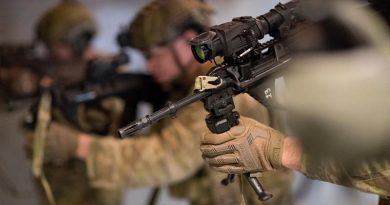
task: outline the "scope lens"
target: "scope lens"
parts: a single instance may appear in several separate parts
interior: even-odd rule
[[[196,53],[198,57],[199,58],[203,60],[205,60],[205,53],[202,47],[204,46],[196,46],[195,49]]]
[[[193,53],[195,58],[200,62],[202,63],[207,61],[208,59],[209,61],[211,51],[210,50],[206,45],[193,45],[192,48]]]

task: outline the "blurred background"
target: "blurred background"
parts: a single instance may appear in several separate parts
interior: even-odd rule
[[[26,109],[12,110],[0,109],[0,204],[8,205],[27,204],[32,205],[41,204],[37,195],[37,187],[30,171],[31,164],[26,158],[23,151],[24,136],[19,127],[21,117],[25,115]],[[92,12],[98,24],[98,33],[93,42],[93,48],[99,52],[108,54],[118,52],[119,48],[117,44],[116,37],[122,27],[126,27],[139,9],[150,1],[144,0],[81,0]],[[43,12],[52,6],[58,3],[57,0],[14,0],[10,1],[0,0],[0,44],[14,44],[28,43],[34,41],[34,26]],[[377,196],[371,195],[328,183],[309,180],[299,174],[295,174],[294,193],[295,200],[293,204],[302,205],[309,205],[313,204],[322,205],[333,204],[369,205],[377,203]],[[228,21],[237,16],[256,16],[265,12],[272,8],[279,1],[271,0],[209,0],[215,11],[212,23],[217,24]],[[127,190],[123,204],[132,205],[145,204],[152,189],[148,188]],[[130,51],[131,59],[130,72],[137,71],[143,72],[144,66],[144,60],[138,51]],[[184,205],[189,203],[184,200],[170,198],[167,190],[164,188],[158,199],[158,204]]]

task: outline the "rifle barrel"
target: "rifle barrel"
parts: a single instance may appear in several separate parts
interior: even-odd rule
[[[174,117],[175,116],[177,111],[186,106],[202,99],[212,94],[211,93],[210,91],[203,91],[205,92],[201,92],[195,93],[180,100],[175,103],[168,103],[168,105],[150,115],[146,115],[146,116],[131,123],[124,127],[119,129],[118,133],[121,138],[124,138],[134,134],[136,132],[150,125],[151,125],[168,116]]]

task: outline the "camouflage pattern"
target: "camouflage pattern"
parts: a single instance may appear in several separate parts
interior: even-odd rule
[[[50,185],[53,192],[54,199],[57,205],[67,205],[71,204],[82,205],[116,205],[120,204],[121,194],[122,194],[121,190],[109,190],[94,188],[90,187],[86,173],[85,163],[75,159],[73,159],[62,165],[48,164],[44,166],[46,177]],[[40,199],[46,204],[48,204],[46,198]]]
[[[209,27],[211,22],[210,15],[212,9],[206,4],[198,0],[185,0],[187,1],[179,0],[154,0],[142,9],[137,15],[129,27],[128,35],[130,46],[140,49],[147,57],[152,47],[158,45],[166,45],[177,37],[186,29],[190,26],[194,27],[195,26],[201,27],[201,29],[205,29]]]
[[[67,205],[71,204],[80,205],[115,205],[119,204],[122,197],[122,190],[106,190],[98,188],[92,188],[89,184],[85,162],[71,158],[75,148],[74,142],[76,137],[81,131],[91,133],[90,130],[103,130],[108,126],[112,130],[111,135],[119,127],[112,122],[117,122],[117,112],[123,112],[123,100],[115,97],[111,97],[95,103],[100,104],[95,107],[91,107],[83,104],[76,108],[76,118],[80,123],[77,127],[67,119],[64,108],[59,106],[61,102],[54,103],[51,111],[52,121],[47,132],[47,137],[51,139],[57,133],[57,140],[47,140],[46,144],[52,148],[46,150],[43,169],[47,180],[52,190],[55,201],[57,205]],[[65,65],[58,65],[69,73],[71,69],[86,67],[82,62],[78,62],[77,66],[73,62],[71,67],[65,67]],[[49,204],[43,191],[42,189],[41,196],[41,201],[45,204]],[[64,84],[69,82],[68,78],[64,78],[58,81]],[[53,97],[54,101],[58,100]]]
[[[122,189],[110,189],[94,188],[89,185],[85,163],[77,159],[73,159],[68,149],[74,149],[74,145],[66,146],[63,144],[58,144],[62,140],[56,140],[57,145],[53,144],[53,140],[49,141],[51,144],[51,149],[45,149],[51,151],[48,157],[52,159],[50,164],[45,164],[44,168],[46,173],[46,177],[53,191],[54,198],[57,205],[67,205],[71,204],[84,205],[119,205],[122,197]],[[83,121],[77,129],[69,123],[63,115],[63,111],[57,107],[52,110],[53,118],[57,123],[52,123],[48,132],[48,138],[54,138],[54,133],[60,133],[55,138],[64,140],[62,143],[72,143],[77,136],[81,131],[88,132],[88,129],[104,130],[106,126],[110,126],[112,130],[118,129],[113,122],[117,122],[115,113],[118,111],[122,112],[121,99],[113,97],[102,100],[100,103],[104,107],[107,103],[112,105],[112,113],[105,110],[94,109],[84,105],[80,105],[77,110],[77,116],[78,120]],[[62,137],[67,137],[73,140],[67,140]],[[52,149],[57,146],[57,151]],[[67,156],[59,156],[62,154]],[[75,150],[70,152],[75,153]]]
[[[120,140],[113,138],[96,139],[92,142],[87,160],[88,175],[92,186],[110,189],[120,189],[128,187],[137,187],[171,185],[171,193],[175,196],[189,199],[192,204],[240,204],[242,199],[239,182],[232,184],[227,187],[220,185],[220,180],[227,175],[206,169],[199,150],[200,134],[207,130],[204,120],[206,113],[201,102],[196,102],[178,113],[177,118],[164,121],[147,134],[124,140]],[[248,186],[244,185],[244,194],[248,204],[289,204],[291,199],[290,192],[291,175],[287,170],[273,173],[264,173],[261,179],[268,191],[272,192],[276,197],[270,201],[265,203],[259,201]],[[238,110],[242,115],[252,117],[262,122],[268,123],[267,110],[247,95],[240,95],[235,100]]]
[[[334,161],[323,160],[319,162],[318,158],[314,158],[309,156],[305,156],[303,162],[302,172],[308,177],[312,179],[321,180],[333,183],[356,188],[362,191],[377,194],[383,197],[390,197],[389,182],[390,184],[390,159],[372,160],[361,162],[355,162],[357,163],[349,162],[347,166],[346,163],[338,163]]]

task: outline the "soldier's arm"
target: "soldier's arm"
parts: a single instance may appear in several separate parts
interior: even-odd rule
[[[352,187],[365,192],[377,194],[383,197],[390,197],[389,180],[390,182],[390,160],[385,158],[382,159],[365,161],[358,159],[354,162],[348,162],[348,164],[339,162],[333,159],[327,160],[323,159],[319,159],[315,157],[304,155],[302,158],[302,165],[301,172],[309,178],[333,183],[349,187]]]
[[[162,185],[182,180],[192,175],[202,166],[203,162],[199,148],[200,141],[199,137],[202,132],[206,131],[206,126],[204,122],[205,112],[201,103],[196,103],[179,112],[177,118],[164,123],[164,127],[158,132],[123,140],[117,139],[113,137],[101,138],[92,138],[83,134],[79,136],[79,143],[77,151],[77,156],[82,159],[86,160],[88,172],[91,184],[96,187],[114,188],[117,187],[129,187],[152,186]]]
[[[202,142],[201,149],[207,161],[211,167],[217,170],[228,173],[242,173],[250,170],[265,171],[284,167],[296,170],[301,172],[308,177],[312,179],[324,181],[355,188],[367,192],[377,194],[384,197],[390,197],[390,190],[388,187],[390,179],[390,160],[385,158],[376,160],[367,161],[360,159],[356,159],[356,162],[345,162],[334,158],[326,159],[315,157],[301,150],[298,140],[292,137],[284,136],[282,146],[273,146],[276,138],[281,138],[280,134],[269,127],[256,123],[254,128],[253,121],[248,120],[242,120],[241,129],[231,130],[230,133],[216,134],[207,133],[202,138]],[[232,154],[240,163],[232,165],[231,160]],[[251,159],[253,161],[253,156],[260,163],[248,163],[245,160]],[[240,149],[243,145],[248,145],[248,149]],[[230,152],[231,147],[235,148],[235,152]],[[275,150],[281,150],[275,154]],[[275,164],[282,166],[274,166]]]
[[[87,161],[88,171],[92,184],[99,187],[128,186],[152,186],[170,183],[183,179],[193,174],[203,163],[199,149],[199,138],[201,134],[207,130],[204,120],[206,113],[203,106],[200,102],[188,107],[178,114],[176,119],[165,122],[164,127],[160,132],[125,140],[121,140],[113,138],[92,138],[84,134],[80,134],[77,152],[78,157]],[[243,115],[249,116],[264,123],[268,123],[268,114],[265,108],[256,101],[247,95],[241,95],[235,99],[238,111]]]

